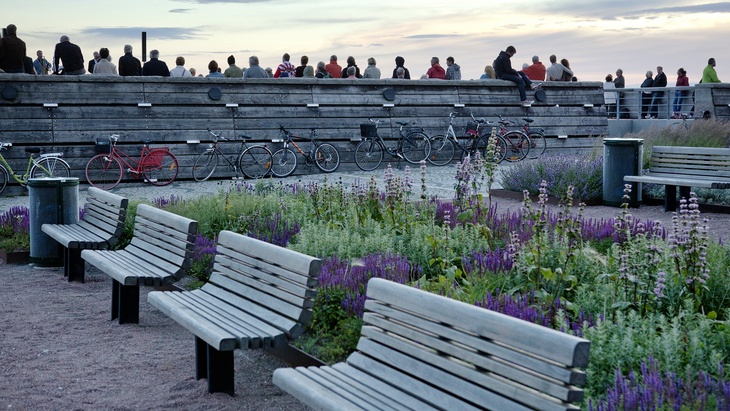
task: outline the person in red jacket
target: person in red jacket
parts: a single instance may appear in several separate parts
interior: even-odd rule
[[[440,66],[438,57],[432,57],[431,62],[431,69],[430,67],[426,74],[429,79],[438,79],[445,80],[445,70]]]
[[[524,69],[523,70],[524,74],[531,80],[536,81],[545,81],[546,75],[546,67],[540,61],[539,57],[536,54],[532,59],[533,64]]]
[[[680,118],[683,101],[687,94],[687,90],[675,90],[675,97],[673,103],[673,113],[672,118]],[[686,74],[686,70],[679,68],[677,72],[678,78],[677,76],[676,85],[678,87],[689,87],[689,80]]]

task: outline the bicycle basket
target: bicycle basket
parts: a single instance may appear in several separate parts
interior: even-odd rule
[[[376,124],[368,123],[360,125],[361,135],[363,137],[377,137],[377,128]]]
[[[466,133],[471,134],[477,134],[478,126],[479,125],[475,122],[468,122],[466,126]]]
[[[103,138],[101,139],[96,139],[95,151],[100,154],[106,153],[110,153],[111,150],[110,141],[108,138]]]

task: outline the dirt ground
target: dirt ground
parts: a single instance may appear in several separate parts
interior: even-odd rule
[[[235,351],[235,396],[207,393],[207,380],[195,381],[194,336],[146,302],[146,295],[152,289],[143,287],[140,298],[140,323],[120,325],[110,319],[111,278],[93,269],[87,269],[86,283],[70,283],[65,280],[62,269],[40,269],[25,265],[0,265],[0,409],[13,410],[150,410],[165,409],[188,410],[302,410],[306,407],[271,383],[272,371],[286,365],[277,358],[259,350]]]

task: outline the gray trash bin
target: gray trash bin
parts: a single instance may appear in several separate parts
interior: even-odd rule
[[[28,180],[29,198],[30,238],[30,254],[29,259],[31,263],[41,267],[52,267],[63,266],[63,252],[59,248],[60,244],[42,231],[42,225],[47,223],[54,224],[72,224],[77,223],[79,214],[78,205],[78,191],[79,179],[66,177],[51,177],[49,178],[33,178]]]
[[[604,149],[603,168],[603,194],[602,201],[604,205],[615,206],[621,206],[624,202],[623,198],[625,181],[624,183],[623,177],[627,175],[637,176],[642,174],[643,166],[643,139],[617,138],[607,138],[603,140]],[[632,183],[633,185],[629,203],[629,207],[638,207],[642,199],[640,183]]]

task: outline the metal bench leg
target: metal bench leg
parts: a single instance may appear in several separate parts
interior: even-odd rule
[[[681,186],[679,187],[680,199],[683,198],[688,201],[689,201],[690,195],[690,191],[691,187],[687,186]]]
[[[207,370],[208,378],[208,393],[223,392],[233,396],[234,394],[234,360],[233,351],[220,351],[206,344],[207,348],[208,366]]]
[[[207,354],[208,344],[203,340],[196,336],[195,338],[196,366],[196,380],[207,378],[207,371],[208,359]]]
[[[677,205],[676,196],[677,190],[676,186],[672,185],[665,185],[665,196],[664,201],[665,211],[676,211]]]
[[[68,281],[78,281],[84,284],[85,266],[85,262],[80,255],[82,250],[78,248],[65,248],[64,257],[64,275],[68,277]]]
[[[118,319],[120,324],[131,323],[139,323],[139,285],[122,285],[117,281],[113,279],[112,302],[112,307],[111,320]]]

